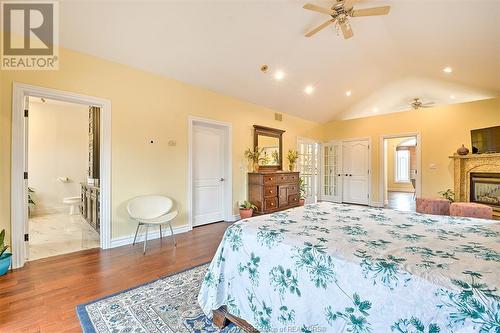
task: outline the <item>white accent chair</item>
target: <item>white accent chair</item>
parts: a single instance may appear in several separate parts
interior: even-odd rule
[[[162,238],[162,225],[168,224],[174,241],[174,246],[176,246],[176,242],[171,223],[178,214],[177,210],[171,211],[173,204],[172,200],[167,197],[156,195],[148,195],[146,196],[140,196],[130,200],[127,205],[127,210],[130,217],[134,220],[138,222],[138,224],[134,238],[133,244],[134,246],[140,226],[145,225],[146,227],[143,253],[145,254],[146,250],[148,233],[148,229],[150,225],[159,225],[160,239]]]

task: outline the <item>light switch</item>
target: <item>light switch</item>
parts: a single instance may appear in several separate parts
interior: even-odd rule
[[[168,146],[176,146],[176,141],[174,140],[169,140],[168,142]]]
[[[429,163],[429,168],[432,169],[437,169],[437,167],[435,163],[431,163],[430,165]]]

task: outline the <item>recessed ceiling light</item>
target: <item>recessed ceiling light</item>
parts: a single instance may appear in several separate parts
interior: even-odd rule
[[[305,87],[304,92],[309,95],[313,93],[314,89],[315,88],[311,85],[309,85]]]
[[[349,97],[352,95],[352,91],[350,90],[349,90],[345,92],[345,94],[348,98]]]
[[[450,95],[450,99],[453,99],[451,100],[455,99],[455,95]]]
[[[375,107],[372,109],[373,113],[377,113],[379,111],[378,107]]]
[[[283,71],[279,70],[275,72],[274,76],[276,80],[280,81],[284,78],[285,74]]]
[[[443,71],[444,73],[448,73],[448,74],[453,72],[453,69],[450,67],[448,66],[444,68]]]

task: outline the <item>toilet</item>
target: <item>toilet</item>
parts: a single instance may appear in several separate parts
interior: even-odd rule
[[[77,197],[69,197],[63,198],[63,203],[69,205],[69,214],[71,215],[80,214],[80,210],[81,198],[80,196],[75,196]]]

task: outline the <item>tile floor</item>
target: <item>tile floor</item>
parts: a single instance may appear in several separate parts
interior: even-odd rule
[[[72,215],[60,213],[56,214],[48,214],[29,218],[29,232],[30,236],[29,249],[29,261],[66,253],[74,252],[86,249],[99,247],[99,234],[79,215]]]
[[[416,211],[416,203],[414,198],[413,200],[413,193],[401,192],[397,192],[389,191],[388,194],[388,199],[389,203],[387,207],[388,208],[404,211]]]

